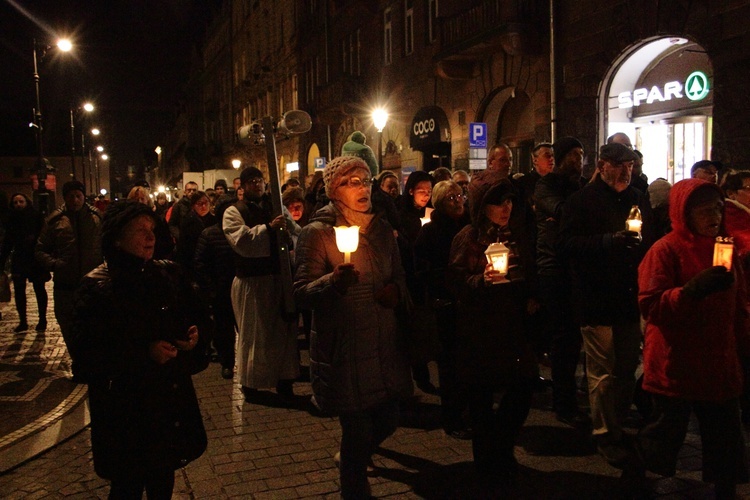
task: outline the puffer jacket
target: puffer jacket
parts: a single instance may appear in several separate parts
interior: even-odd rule
[[[92,446],[95,470],[99,476],[109,479],[128,479],[143,478],[151,472],[179,468],[201,455],[206,448],[207,440],[191,376],[206,365],[201,353],[210,325],[205,308],[199,303],[176,263],[165,261],[144,262],[136,257],[120,253],[88,274],[77,291],[72,343],[79,355],[81,368],[89,386]],[[189,325],[198,325],[200,342],[192,351],[178,351],[177,357],[160,366],[149,357],[149,343],[158,340],[172,341],[186,336]]]
[[[459,379],[464,384],[499,387],[518,381],[519,377],[532,378],[538,374],[537,362],[526,336],[527,302],[533,295],[535,274],[533,247],[525,231],[524,212],[516,212],[516,201],[508,228],[496,228],[484,214],[485,198],[496,189],[514,194],[512,186],[498,177],[494,172],[475,175],[469,187],[472,219],[472,223],[464,227],[453,239],[449,260],[449,279],[458,302],[458,324],[457,371]],[[487,262],[484,252],[492,241],[500,241],[513,250],[507,283],[484,284],[484,273]]]
[[[343,296],[332,284],[332,274],[336,265],[343,263],[343,254],[337,250],[333,225],[346,225],[345,218],[330,204],[318,211],[309,223],[303,228],[298,241],[294,290],[295,301],[300,309],[309,309],[314,312],[310,342],[310,367],[312,387],[318,404],[325,410],[333,413],[367,410],[389,400],[410,397],[413,387],[403,339],[395,310],[382,307],[375,299],[375,294],[391,282],[398,286],[402,303],[407,295],[398,249],[391,226],[380,217],[375,217],[365,234],[360,234],[358,250],[351,254],[351,261],[360,273],[359,283],[351,286]]]
[[[95,208],[89,205],[84,205],[80,210],[73,212],[60,208],[56,209],[47,219],[39,237],[36,247],[36,259],[42,266],[46,270],[54,273],[53,279],[55,289],[71,291],[76,289],[82,277],[102,263],[101,234],[101,216]]]
[[[685,208],[688,198],[699,186],[710,186],[720,194],[720,188],[700,179],[687,179],[674,184],[670,194],[670,216],[674,230],[657,241],[645,256],[639,267],[639,306],[646,323],[643,357],[644,369],[644,390],[662,395],[700,401],[722,401],[739,396],[742,390],[743,378],[739,355],[750,355],[750,326],[744,275],[736,250],[733,257],[732,272],[735,276],[734,284],[727,290],[714,293],[702,299],[694,299],[683,293],[682,287],[699,272],[712,266],[714,239],[697,235],[688,228]]]

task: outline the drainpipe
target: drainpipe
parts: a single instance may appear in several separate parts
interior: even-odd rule
[[[549,55],[550,63],[550,117],[551,121],[550,126],[550,142],[554,143],[556,135],[556,83],[555,60],[554,13],[554,0],[549,0],[549,5],[550,15],[549,19],[550,39]]]

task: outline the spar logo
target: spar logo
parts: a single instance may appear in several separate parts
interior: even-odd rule
[[[681,99],[685,97],[692,101],[699,101],[705,98],[708,94],[710,90],[708,78],[702,71],[695,71],[688,76],[684,83],[677,81],[667,82],[662,86],[654,85],[650,90],[645,88],[640,88],[630,92],[623,92],[618,95],[618,108],[623,109],[630,108],[639,106],[643,104],[651,104],[655,102],[663,102],[675,99]]]

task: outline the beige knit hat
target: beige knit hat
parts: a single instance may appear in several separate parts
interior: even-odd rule
[[[340,156],[332,160],[326,164],[323,175],[326,194],[329,199],[333,199],[332,196],[334,190],[339,184],[342,177],[353,170],[360,169],[367,171],[366,177],[369,177],[370,171],[368,166],[361,158],[354,156]]]

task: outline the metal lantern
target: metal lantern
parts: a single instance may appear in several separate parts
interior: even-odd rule
[[[359,240],[359,226],[336,226],[334,227],[336,238],[336,242],[338,250],[344,253],[344,263],[350,263],[350,259],[351,253],[357,251]]]
[[[494,270],[499,272],[502,277],[506,276],[508,271],[509,257],[510,250],[502,242],[496,242],[489,245],[485,252],[488,263],[492,265]]]
[[[731,270],[732,265],[733,247],[733,237],[717,237],[714,245],[713,264],[715,266],[724,266],[727,270]]]
[[[626,230],[634,232],[641,234],[642,226],[642,217],[640,209],[637,205],[633,205],[631,209],[628,217],[626,221]]]

